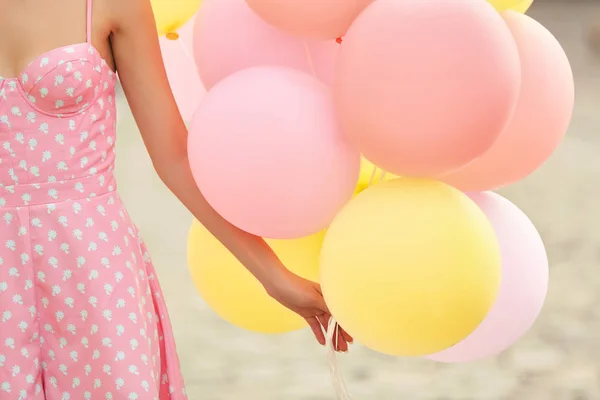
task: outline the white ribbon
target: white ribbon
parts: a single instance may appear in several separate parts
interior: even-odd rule
[[[339,326],[333,317],[331,317],[328,324],[326,336],[327,357],[332,381],[336,397],[337,400],[350,400],[351,397],[348,391],[340,369],[337,360],[336,350],[338,342],[338,338]]]

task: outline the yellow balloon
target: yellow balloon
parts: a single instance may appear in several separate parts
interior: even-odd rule
[[[467,337],[485,318],[497,296],[501,275],[501,255],[495,232],[484,213],[463,193],[438,181],[402,178],[381,183],[367,189],[350,201],[336,217],[328,230],[322,247],[320,263],[320,280],[325,299],[334,317],[359,342],[376,351],[397,356],[418,356],[429,355],[451,347]]]
[[[151,0],[159,36],[166,36],[172,39],[178,38],[176,32],[192,18],[199,8],[202,0]]]
[[[488,0],[500,13],[507,10],[511,10],[516,11],[521,13],[525,13],[529,9],[532,4],[534,0]]]
[[[375,184],[380,181],[383,173],[383,171],[365,158],[363,156],[361,159],[361,165],[359,179],[355,191],[355,195],[361,192],[368,187],[369,187],[370,183]],[[385,173],[383,181],[398,178],[398,176],[389,173]],[[372,173],[375,172],[375,175]]]
[[[263,333],[283,333],[298,330],[307,326],[306,321],[271,298],[252,274],[202,225],[194,220],[188,238],[188,264],[194,284],[206,303],[223,319],[243,329]],[[324,232],[303,238],[291,240],[267,240],[287,268],[306,279],[318,282],[318,258],[324,235]]]

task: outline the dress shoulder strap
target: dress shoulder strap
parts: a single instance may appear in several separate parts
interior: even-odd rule
[[[93,0],[87,0],[87,12],[86,33],[86,39],[87,43],[92,43],[92,18],[93,4]]]

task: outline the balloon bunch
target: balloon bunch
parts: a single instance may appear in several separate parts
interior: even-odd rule
[[[548,287],[548,262],[543,242],[530,220],[513,204],[492,191],[527,177],[550,157],[568,128],[574,103],[573,78],[568,59],[557,40],[538,22],[524,14],[533,0],[319,0],[204,0],[195,19],[193,49],[198,74],[208,91],[191,121],[188,146],[191,168],[200,190],[217,212],[238,228],[267,239],[285,264],[297,274],[320,281],[325,299],[336,320],[361,343],[379,352],[400,356],[425,356],[439,361],[464,363],[504,351],[529,329],[541,311]],[[303,327],[301,320],[268,297],[254,279],[201,224],[195,222],[189,235],[189,264],[198,289],[209,305],[223,318],[243,328],[260,332],[286,332]]]

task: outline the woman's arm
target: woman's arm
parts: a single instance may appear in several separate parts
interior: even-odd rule
[[[187,158],[187,129],[180,115],[168,82],[161,55],[150,0],[110,0],[113,21],[112,48],[121,83],[155,169],[164,183],[205,227],[230,250],[233,255],[262,283],[268,293],[284,305],[306,318],[319,342],[325,344],[320,324],[326,325],[329,314],[318,285],[297,276],[287,270],[264,240],[240,230],[223,219],[207,202],[195,184]],[[348,348],[342,339],[339,350],[344,351]]]

